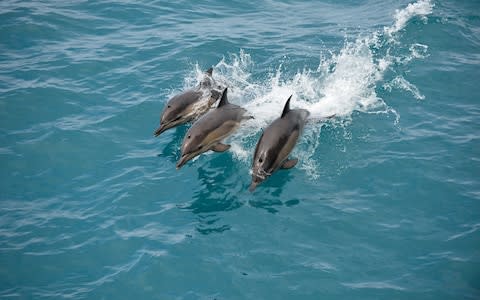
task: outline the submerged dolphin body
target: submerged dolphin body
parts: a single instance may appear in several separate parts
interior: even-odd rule
[[[283,110],[281,117],[277,119],[265,129],[256,146],[252,166],[252,179],[249,191],[255,190],[256,186],[262,182],[274,172],[280,168],[288,169],[294,167],[299,159],[289,159],[288,157],[296,144],[303,130],[305,124],[309,115],[308,111],[304,109],[290,109],[290,101],[292,96],[290,96],[287,101]]]
[[[181,157],[176,165],[177,169],[181,168],[186,162],[199,155],[207,151],[212,150],[216,152],[223,152],[229,149],[230,145],[223,144],[220,142],[234,132],[239,126],[242,121],[252,117],[246,116],[246,110],[237,105],[229,103],[227,97],[227,89],[225,89],[217,108],[207,113],[195,122],[186,134],[181,147]]]
[[[160,118],[160,126],[155,130],[154,135],[158,136],[166,130],[193,120],[207,112],[210,107],[217,101],[220,96],[220,92],[216,88],[215,83],[212,77],[213,68],[209,68],[205,73],[204,77],[197,87],[185,91],[172,97],[165,106]]]

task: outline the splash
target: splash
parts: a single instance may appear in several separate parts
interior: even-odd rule
[[[342,49],[337,53],[322,54],[318,67],[314,69],[305,68],[290,78],[285,78],[283,64],[279,65],[275,72],[260,80],[253,80],[254,63],[250,55],[242,50],[237,54],[231,54],[228,58],[224,58],[214,66],[214,76],[218,83],[229,87],[229,100],[243,106],[255,118],[244,123],[237,133],[228,140],[232,145],[231,151],[237,159],[249,164],[257,140],[263,127],[264,128],[280,115],[287,98],[293,94],[291,108],[303,108],[310,111],[312,119],[321,122],[315,126],[307,126],[300,142],[304,146],[296,147],[293,155],[302,158],[300,168],[304,169],[310,177],[318,178],[318,169],[313,154],[318,146],[322,119],[332,115],[336,116],[334,123],[338,126],[351,122],[352,112],[377,113],[394,113],[396,122],[400,119],[394,109],[390,108],[376,93],[378,86],[388,92],[395,88],[410,91],[418,100],[425,98],[416,87],[399,75],[388,83],[382,83],[387,70],[393,70],[393,66],[400,61],[405,65],[412,60],[427,57],[428,46],[416,43],[411,45],[402,45],[399,41],[400,32],[407,26],[409,20],[415,17],[425,18],[432,12],[433,4],[427,0],[421,0],[395,12],[393,25],[360,37],[352,41],[346,40]],[[186,80],[186,84],[197,82],[203,77],[203,71],[197,64]],[[408,50],[408,56],[396,54],[399,48]]]
[[[424,100],[425,96],[421,94],[421,93],[417,87],[408,81],[403,77],[401,76],[397,76],[390,82],[384,84],[384,89],[391,91],[393,87],[394,88],[402,89],[411,93],[416,99],[420,100]]]
[[[386,27],[384,30],[387,35],[391,36],[395,34],[401,30],[405,27],[409,20],[416,16],[421,16],[426,22],[426,16],[432,13],[433,7],[434,5],[428,0],[421,0],[414,3],[410,3],[407,7],[401,10],[396,10],[395,17],[394,15],[395,23],[390,27]]]

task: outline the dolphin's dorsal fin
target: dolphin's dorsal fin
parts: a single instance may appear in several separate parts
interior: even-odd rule
[[[288,99],[284,107],[281,117],[283,118],[290,110],[290,106],[289,106],[292,95],[288,98]]]
[[[213,72],[213,68],[211,66],[205,73],[209,75],[210,76],[212,76]]]
[[[222,95],[221,99],[218,105],[218,107],[221,107],[227,104],[229,104],[227,97],[227,88],[225,88]]]

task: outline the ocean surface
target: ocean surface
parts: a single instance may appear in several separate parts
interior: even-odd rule
[[[0,299],[444,299],[480,299],[480,1],[395,0],[323,1],[236,1],[35,1],[1,0],[0,5]],[[214,80],[229,87],[229,100],[247,109],[254,119],[247,121],[225,142],[233,146],[224,153],[207,153],[175,170],[183,137],[190,125],[179,126],[155,138],[152,134],[159,124],[159,116],[169,98],[197,84],[208,67],[214,67]],[[292,94],[291,108],[308,108],[312,117],[291,156],[300,159],[296,167],[276,172],[253,192],[249,192],[253,151],[263,129],[281,114],[286,99]]]

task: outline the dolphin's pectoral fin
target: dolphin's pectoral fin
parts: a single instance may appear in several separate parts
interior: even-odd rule
[[[224,144],[220,143],[218,143],[214,145],[211,149],[212,151],[219,152],[224,152],[228,150],[231,146],[229,145]]]
[[[287,159],[281,166],[282,169],[289,169],[293,167],[297,164],[298,160],[299,159]]]

